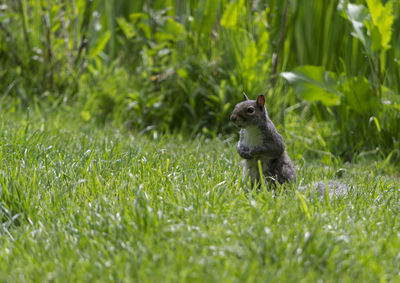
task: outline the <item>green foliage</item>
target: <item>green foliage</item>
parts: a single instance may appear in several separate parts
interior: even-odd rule
[[[394,20],[393,12],[392,1],[388,1],[384,7],[381,2],[377,0],[367,0],[368,8],[371,16],[372,22],[368,22],[367,27],[370,32],[372,39],[372,49],[375,51],[381,50],[385,50],[390,48],[389,44],[391,40],[392,29],[392,25]]]
[[[330,128],[323,150],[337,156],[348,149],[353,154],[379,147],[385,156],[398,150],[399,137],[398,118],[400,83],[400,33],[394,27],[399,25],[399,2],[374,0],[350,2],[346,0],[336,1],[307,0],[282,2],[277,0],[265,1],[236,0],[168,1],[76,0],[65,2],[54,1],[6,0],[0,7],[0,63],[5,67],[0,72],[0,85],[4,95],[14,97],[17,105],[24,107],[43,99],[71,105],[83,120],[110,123],[139,131],[204,133],[211,136],[233,132],[233,127],[227,121],[234,105],[239,102],[243,91],[254,97],[260,93],[267,93],[269,111],[277,125],[300,118],[299,130],[316,121],[324,123]],[[287,79],[294,88],[295,97],[282,78]],[[357,125],[362,125],[362,130],[358,132]]]
[[[381,134],[382,129],[394,139],[394,143],[397,143],[398,131],[391,123],[397,119],[399,113],[397,106],[388,108],[384,99],[379,99],[377,95],[373,90],[368,80],[363,77],[348,77],[343,74],[338,77],[334,73],[325,71],[323,67],[309,66],[297,67],[293,72],[285,72],[281,75],[293,86],[295,93],[310,102],[319,101],[321,106],[318,110],[323,111],[324,115],[317,115],[320,121],[328,120],[333,121],[334,128],[339,131],[339,135],[331,137],[333,142],[337,144],[336,151],[349,152],[359,151],[361,147],[372,146],[374,141],[377,141],[376,136]],[[393,148],[389,148],[383,147],[381,150],[383,154],[388,155],[393,151]],[[382,97],[390,97],[390,90],[385,89]],[[352,139],[348,139],[348,133],[351,133]],[[354,140],[362,141],[355,144]],[[398,152],[398,147],[394,150]]]
[[[86,45],[87,30],[90,23],[91,7],[91,1],[72,1],[62,5],[55,2],[50,2],[18,0],[20,1],[6,1],[1,7],[0,27],[2,42],[0,49],[2,66],[8,66],[7,72],[0,73],[3,88],[8,89],[7,93],[18,95],[25,103],[29,103],[34,96],[57,98],[59,94],[75,92],[79,74],[82,70],[81,66],[81,54]],[[80,24],[80,28],[76,27]]]
[[[315,66],[303,66],[297,68],[291,72],[284,72],[281,74],[287,81],[293,85],[295,92],[302,96],[305,100],[312,102],[317,101],[321,101],[324,105],[329,106],[338,105],[340,97],[336,89],[337,81],[335,74],[331,72],[325,71],[324,68]]]
[[[362,5],[349,4],[340,3],[339,8],[346,19],[352,23],[353,29],[352,35],[361,41],[369,60],[371,71],[371,78],[374,89],[380,94],[381,92],[381,84],[385,63],[381,58],[385,58],[385,51],[390,48],[390,44],[392,32],[392,27],[394,20],[392,2],[388,1],[384,7],[379,0],[367,0],[368,8]]]
[[[357,152],[362,148],[378,146],[385,156],[398,151],[399,129],[393,128],[393,124],[398,124],[398,111],[395,107],[388,110],[387,101],[392,101],[388,104],[398,105],[396,97],[393,101],[393,91],[381,84],[389,74],[380,67],[385,65],[386,51],[391,48],[389,44],[392,34],[392,25],[394,21],[392,4],[390,0],[384,6],[378,1],[367,1],[368,8],[362,5],[353,4],[341,1],[338,8],[344,18],[351,22],[353,31],[351,35],[360,41],[367,56],[370,70],[367,74],[359,73],[355,76],[349,75],[346,65],[334,68],[338,73],[327,71],[323,66],[306,66],[298,67],[290,72],[283,72],[282,76],[294,87],[294,91],[302,98],[310,102],[318,101],[322,104],[317,104],[315,109],[319,114],[315,116],[320,119],[334,121],[333,126],[340,134],[332,138],[336,146],[335,153]],[[392,139],[383,142],[382,135],[382,129]],[[395,149],[391,146],[386,146],[390,144],[395,145]],[[390,64],[394,63],[393,58]]]

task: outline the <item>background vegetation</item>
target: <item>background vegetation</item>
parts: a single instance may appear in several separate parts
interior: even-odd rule
[[[253,96],[260,93],[267,94],[267,104],[274,121],[285,128],[288,141],[350,160],[354,153],[368,152],[395,160],[400,159],[400,70],[399,1],[321,1],[315,0],[285,1],[205,0],[201,1],[163,0],[112,1],[92,0],[55,1],[20,0],[3,2],[0,6],[0,59],[3,67],[0,73],[0,84],[4,100],[15,107],[24,107],[46,100],[57,105],[67,105],[86,121],[94,119],[100,123],[111,122],[116,126],[130,128],[136,131],[180,131],[213,135],[232,132],[232,125],[227,122],[232,108],[241,98],[242,90]]]

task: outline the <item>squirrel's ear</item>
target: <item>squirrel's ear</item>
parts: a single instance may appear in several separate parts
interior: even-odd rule
[[[247,96],[245,92],[243,92],[243,95],[245,100],[249,100],[249,98]]]
[[[261,94],[261,96],[260,94],[257,98],[257,105],[261,107],[264,107],[265,103],[265,96]]]

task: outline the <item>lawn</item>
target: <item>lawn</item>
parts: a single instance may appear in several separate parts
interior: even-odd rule
[[[236,137],[208,139],[201,137],[189,139],[180,135],[140,134],[79,122],[71,115],[3,114],[0,123],[0,219],[0,282],[46,281],[69,282],[74,281],[175,282],[315,282],[320,279],[327,282],[356,282],[399,281],[400,259],[399,215],[400,209],[399,179],[384,162],[361,159],[352,164],[336,161],[325,167],[320,160],[294,159],[298,170],[298,180],[303,185],[318,180],[337,178],[353,186],[348,196],[333,199],[312,197],[314,192],[298,192],[295,186],[274,193],[263,189],[246,193],[241,182],[240,159],[235,149]]]
[[[281,1],[213,0],[188,1],[182,0],[81,0],[61,1],[5,0],[0,3],[0,227],[0,282],[352,282],[400,282],[400,67],[400,2],[393,0],[322,1],[318,0]],[[242,100],[242,91],[252,99],[264,93],[269,115],[286,142],[286,149],[296,166],[298,184],[273,189],[263,184],[259,190],[245,190],[239,156],[236,151],[237,129],[228,121],[234,106]],[[339,196],[314,190],[314,183],[344,185],[350,190]]]

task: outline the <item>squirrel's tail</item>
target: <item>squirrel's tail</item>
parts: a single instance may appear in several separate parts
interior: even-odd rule
[[[348,195],[351,189],[351,185],[345,183],[341,181],[335,180],[328,180],[326,181],[317,181],[313,183],[302,185],[299,186],[299,191],[304,192],[310,191],[311,192],[315,192],[317,196],[321,198],[325,197],[328,192],[329,198],[344,197]]]

